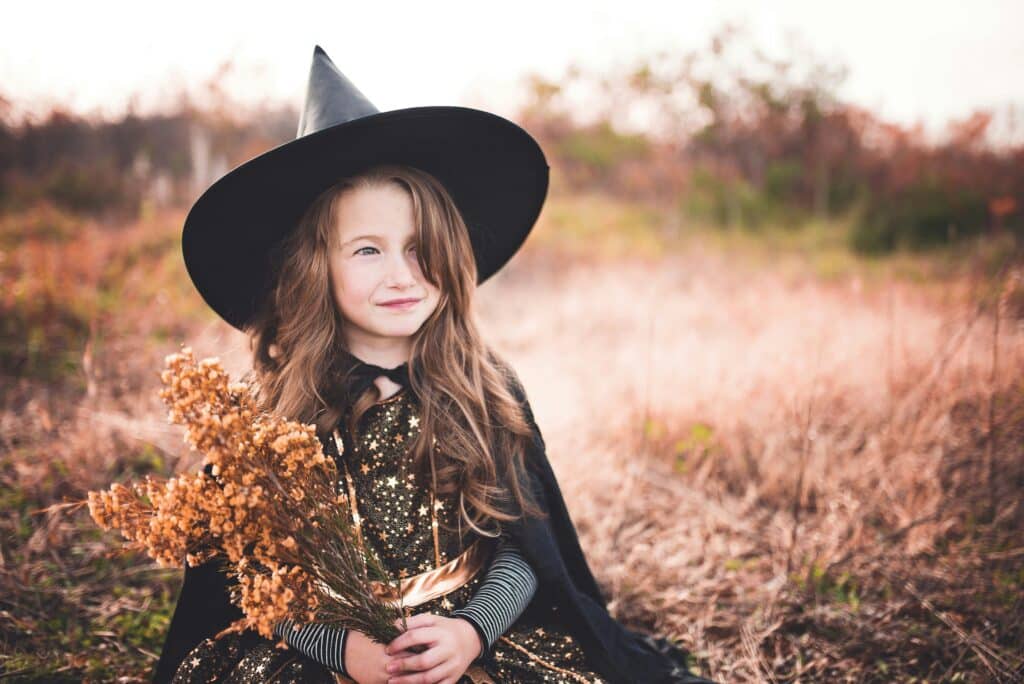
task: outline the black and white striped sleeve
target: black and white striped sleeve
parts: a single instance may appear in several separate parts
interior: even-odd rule
[[[537,590],[538,580],[534,570],[522,555],[517,545],[506,536],[502,536],[483,581],[464,606],[452,612],[452,616],[467,619],[477,630],[482,639],[482,647],[479,658],[489,655],[494,644],[525,610]]]
[[[472,624],[481,639],[482,647],[478,658],[489,655],[494,644],[525,610],[537,590],[538,582],[535,572],[512,541],[505,536],[500,539],[492,560],[480,585],[464,606],[452,612],[451,617],[461,617]],[[283,639],[292,647],[333,670],[347,676],[344,666],[345,645],[348,630],[323,623],[305,623],[299,631],[292,629],[296,623],[289,619],[279,622],[274,629],[275,635]]]
[[[302,624],[299,630],[294,629],[296,623],[289,618],[275,624],[274,634],[283,639],[292,647],[334,671],[348,676],[344,666],[345,645],[348,634],[347,629],[330,624],[315,622]]]

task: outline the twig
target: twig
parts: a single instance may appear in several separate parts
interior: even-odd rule
[[[879,543],[883,544],[894,541],[903,536],[912,529],[918,525],[938,519],[943,511],[943,507],[932,513],[914,520],[902,527],[883,536]],[[853,549],[828,565],[824,572],[825,575],[829,574],[834,568],[849,561],[856,553],[858,549]],[[884,555],[884,550],[865,558],[872,559],[876,559]]]
[[[994,518],[997,496],[995,496],[996,486],[995,454],[997,449],[998,433],[995,418],[995,410],[999,361],[999,341],[1001,314],[1003,309],[1006,304],[1005,300],[1011,288],[1012,278],[1007,278],[1002,284],[994,309],[992,345],[992,362],[989,379],[985,455],[989,491],[993,494],[989,499],[989,513]]]
[[[34,668],[23,668],[23,669],[11,671],[6,671],[0,672],[0,680],[22,674],[30,672],[35,672]]]
[[[998,681],[1001,675],[1006,675],[1020,665],[1020,663],[1012,664],[1007,661],[999,651],[999,647],[976,635],[967,633],[949,617],[947,613],[938,609],[926,598],[917,591],[910,580],[906,580],[903,584],[904,588],[930,612],[951,630],[963,643],[971,648],[988,670]],[[996,662],[1003,670],[999,671],[988,661],[991,660]]]
[[[894,310],[892,278],[892,266],[891,261],[888,266],[888,285],[886,289],[887,299],[886,303],[887,329],[886,352],[887,409],[887,421],[884,436],[884,445],[886,462],[891,461],[892,435],[894,423],[895,412],[894,347]]]
[[[135,646],[136,650],[143,654],[152,660],[158,660],[160,655],[153,653],[153,652],[138,646]]]
[[[941,681],[948,681],[949,676],[950,674],[964,658],[965,656],[972,649],[966,648],[962,648],[955,661],[946,669],[941,678]]]
[[[645,382],[643,436],[643,454],[646,458],[649,449],[648,436],[648,428],[650,417],[650,413],[653,361],[653,342],[655,319],[653,312],[650,308],[648,311],[648,324],[646,352],[646,377]]]
[[[900,442],[900,451],[913,443],[925,407],[929,405],[933,393],[950,362],[955,354],[968,338],[969,332],[980,318],[984,311],[983,307],[978,305],[964,326],[957,331],[959,338],[950,344],[942,353],[929,374],[924,377],[919,385],[906,393],[904,397],[904,403],[906,403],[915,390],[925,386],[924,396],[916,404],[916,408],[910,421],[909,426]]]
[[[901,443],[901,448],[911,444],[918,428],[924,407],[928,405],[932,395],[949,362],[959,348],[966,340],[970,331],[986,310],[979,301],[966,323],[958,332],[960,336],[958,340],[945,350],[934,367],[931,373],[922,380],[921,387],[927,380],[928,384],[924,397],[917,404],[917,408]],[[999,306],[1008,294],[1008,290],[1004,287],[1000,301],[997,306],[993,347],[993,378],[997,364],[997,345],[999,322]],[[1002,266],[994,278],[1001,281],[1008,267],[1008,263]],[[1004,282],[1016,284],[1019,277],[1015,272]]]
[[[819,341],[816,357],[812,383],[801,437],[800,464],[797,482],[794,494],[793,513],[793,522],[791,530],[789,547],[787,551],[786,570],[787,577],[792,569],[792,559],[797,539],[797,532],[799,524],[804,480],[807,466],[808,454],[810,450],[810,427],[814,413],[814,403],[815,393],[819,379],[818,372],[820,365],[822,346]]]
[[[744,622],[741,626],[740,633],[742,645],[747,652],[748,656],[754,663],[757,669],[759,675],[763,675],[774,684],[777,682],[773,672],[764,659],[759,647],[759,643],[763,641],[763,637],[755,639],[753,631],[748,622]]]
[[[82,500],[80,501],[57,503],[51,505],[44,508],[33,511],[29,511],[31,515],[35,515],[53,512],[67,508],[75,509],[89,504],[87,500]]]

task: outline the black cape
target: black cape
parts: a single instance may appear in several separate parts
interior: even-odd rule
[[[535,434],[527,456],[526,482],[539,506],[549,514],[543,519],[532,517],[503,524],[537,574],[538,590],[526,609],[527,613],[550,615],[553,608],[580,644],[592,666],[610,682],[665,684],[715,684],[710,680],[695,676],[686,667],[686,652],[662,637],[646,635],[625,627],[608,614],[605,599],[584,556],[575,527],[570,518],[561,491],[546,455],[545,444],[521,384],[513,374],[510,386]],[[194,568],[186,566],[184,581],[153,681],[169,682],[181,662],[191,649],[242,616],[242,611],[230,602],[227,586],[228,577],[222,570],[221,559],[217,558]]]

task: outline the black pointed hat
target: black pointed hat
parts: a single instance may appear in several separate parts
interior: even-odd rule
[[[250,321],[271,285],[272,251],[296,225],[303,212],[319,194],[341,178],[380,163],[400,163],[418,168],[435,176],[449,192],[467,224],[476,259],[479,284],[499,270],[521,246],[536,221],[547,194],[549,166],[537,141],[518,125],[494,113],[458,106],[421,106],[381,112],[343,75],[319,45],[315,46],[306,95],[295,138],[240,165],[212,184],[191,207],[183,228],[182,249],[188,274],[208,305],[234,327],[241,329]]]

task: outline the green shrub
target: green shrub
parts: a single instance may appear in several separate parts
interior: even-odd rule
[[[987,199],[978,192],[967,189],[947,189],[934,182],[926,180],[911,186],[894,196],[870,198],[865,210],[851,232],[851,247],[860,253],[875,254],[890,252],[899,248],[919,250],[953,242],[983,232],[988,226]]]

